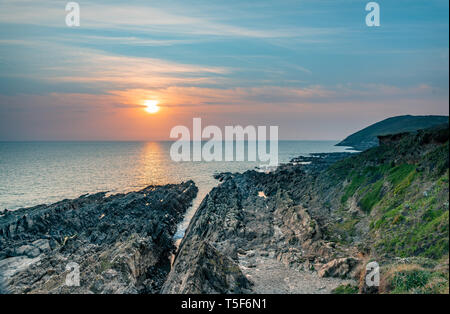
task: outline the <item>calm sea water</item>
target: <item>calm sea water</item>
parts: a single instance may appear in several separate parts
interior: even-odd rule
[[[259,166],[261,162],[172,162],[169,153],[172,142],[0,142],[0,209],[6,208],[11,210],[45,203],[49,204],[67,198],[75,198],[83,194],[104,191],[114,193],[134,191],[152,184],[178,183],[192,179],[199,188],[199,194],[180,229],[182,233],[202,199],[218,183],[212,176],[220,172],[241,172]],[[293,157],[319,152],[335,152],[344,151],[346,147],[336,147],[334,141],[279,141],[279,163],[287,162]]]

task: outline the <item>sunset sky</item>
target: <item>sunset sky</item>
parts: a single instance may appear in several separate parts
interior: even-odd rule
[[[367,27],[365,21],[367,1],[354,0],[226,1],[203,0],[187,1],[143,1],[80,0],[82,26],[70,28],[65,25],[67,1],[33,0],[0,0],[0,140],[167,140],[172,127],[178,125],[192,126],[192,117],[202,117],[204,125],[279,125],[280,139],[339,139],[370,124],[390,116],[406,114],[448,114],[449,90],[449,0],[380,0],[381,14],[381,27]],[[157,101],[160,110],[154,114],[145,110],[145,100]]]

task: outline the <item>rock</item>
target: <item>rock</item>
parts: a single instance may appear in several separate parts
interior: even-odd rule
[[[173,237],[180,222],[197,193],[197,188],[192,180],[178,185],[150,186],[141,191],[107,196],[103,193],[85,195],[73,200],[66,200],[53,204],[21,209],[0,217],[0,284],[2,291],[9,293],[155,293],[159,292],[170,270],[170,258],[175,249]],[[69,265],[74,265],[78,268],[80,276],[80,286],[66,286],[66,278],[74,268],[65,268]]]
[[[251,285],[250,281],[244,276],[238,266],[234,261],[220,253],[220,252],[207,242],[202,242],[198,250],[187,265],[179,263],[174,265],[175,271],[170,273],[175,278],[169,277],[165,285],[163,286],[162,293],[195,294],[201,293],[205,294],[218,293],[244,293],[248,292]],[[181,280],[177,285],[173,284],[173,280]],[[182,277],[177,276],[182,273]]]
[[[11,277],[18,272],[22,271],[26,269],[31,265],[39,261],[39,258],[29,258],[25,256],[18,256],[14,257],[10,257],[2,260],[0,260],[0,276],[4,280],[5,280]]]
[[[345,278],[349,277],[350,273],[355,269],[355,267],[358,263],[357,259],[350,257],[346,257],[348,258],[343,258],[335,259],[328,263],[322,266],[318,273],[320,277],[332,277]]]
[[[34,241],[33,240],[32,245],[40,250],[40,251],[45,252],[50,250],[50,241],[46,239],[40,239],[38,240]]]
[[[21,255],[25,255],[31,258],[37,257],[40,253],[39,247],[38,249],[37,247],[30,245],[25,245],[21,246],[15,250],[16,254],[20,256]]]

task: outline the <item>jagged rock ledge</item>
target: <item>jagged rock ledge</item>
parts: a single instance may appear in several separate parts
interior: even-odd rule
[[[54,204],[3,212],[0,216],[0,279],[2,292],[7,293],[158,293],[170,269],[170,257],[175,251],[173,239],[178,224],[196,196],[198,190],[192,180],[178,185],[150,186],[140,191],[106,197],[104,193],[82,196],[76,199],[60,201]],[[66,270],[68,263],[78,263],[80,272],[80,286],[67,286],[65,281],[70,269]]]

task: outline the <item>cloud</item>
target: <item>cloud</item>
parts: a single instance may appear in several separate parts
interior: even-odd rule
[[[58,85],[63,84],[71,84],[75,86],[88,86],[96,89],[100,92],[112,89],[143,88],[154,89],[176,85],[197,84],[207,85],[212,84],[218,84],[224,77],[232,72],[231,68],[216,66],[208,66],[175,62],[157,58],[139,57],[111,54],[95,49],[76,47],[53,43],[47,43],[40,41],[15,41],[13,45],[23,45],[19,50],[25,53],[20,60],[35,60],[29,67],[23,67],[11,73],[2,74],[12,78],[35,79]],[[10,58],[15,58],[14,54]]]
[[[119,44],[124,44],[136,46],[167,46],[182,45],[200,43],[202,40],[184,39],[153,39],[144,37],[132,36],[107,36],[85,35],[79,35],[69,39],[64,37],[63,41],[69,43],[83,43],[87,41],[95,41],[96,44],[106,44],[110,43]]]
[[[349,84],[345,85],[328,86],[314,85],[296,88],[272,86],[224,89],[199,87],[173,86],[167,88],[150,90],[140,89],[131,89],[108,92],[119,97],[122,103],[135,103],[140,99],[158,99],[161,106],[173,108],[192,110],[192,108],[201,109],[206,111],[223,110],[238,112],[256,112],[260,110],[287,112],[301,112],[306,111],[315,112],[350,110],[362,111],[376,104],[375,109],[387,104],[391,106],[402,107],[409,102],[419,104],[430,107],[435,105],[440,106],[448,100],[448,95],[445,90],[441,90],[425,84],[421,84],[402,88],[380,84]],[[342,104],[346,106],[338,109]],[[399,105],[395,106],[396,101]]]
[[[173,4],[169,7],[164,7],[159,3],[152,2],[132,5],[107,2],[103,3],[84,1],[80,5],[81,27],[85,29],[128,30],[146,32],[184,35],[265,38],[273,38],[306,37],[316,41],[318,36],[333,34],[338,31],[334,28],[288,27],[284,26],[270,27],[259,25],[252,27],[239,26],[236,22],[236,18],[232,14],[228,17],[234,19],[233,23],[219,22],[223,17],[220,12],[212,15],[211,10],[204,7],[194,10],[186,5],[182,6]],[[50,0],[35,1],[29,0],[10,1],[6,0],[0,3],[0,21],[4,23],[43,25],[57,27],[65,27],[65,2]],[[132,42],[136,39],[128,37]]]
[[[63,66],[59,67],[49,67],[48,69],[58,73],[51,79],[60,81],[83,82],[105,82],[127,86],[166,86],[170,84],[199,82],[205,79],[207,75],[216,74],[223,75],[229,73],[229,69],[222,67],[212,67],[179,63],[153,58],[144,58],[112,55],[108,55],[92,50],[85,50],[75,54],[73,59],[70,62],[70,68],[75,70],[71,73],[67,73],[67,69]]]

